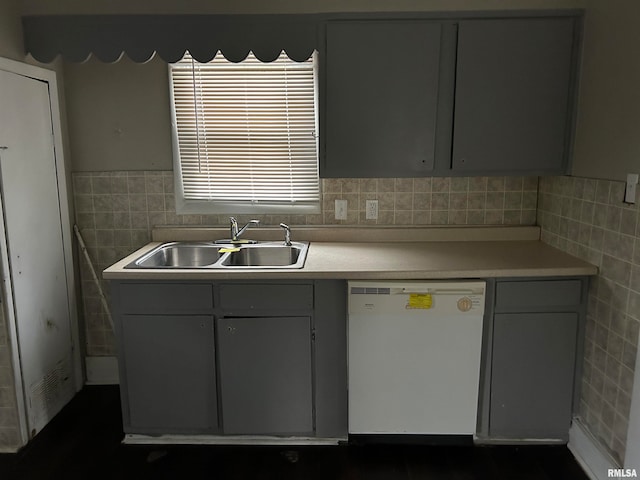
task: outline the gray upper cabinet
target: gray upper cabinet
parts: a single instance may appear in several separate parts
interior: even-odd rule
[[[320,177],[391,177],[428,175],[433,171],[436,159],[441,51],[444,26],[437,21],[381,20],[357,21],[330,21],[326,27],[326,49],[322,64],[324,85],[323,106],[321,110],[321,152]]]
[[[443,175],[513,175],[564,174],[568,169],[573,133],[580,26],[580,17],[573,13],[523,18],[357,19],[328,21],[325,32],[325,49],[320,58],[320,177],[413,177]]]
[[[576,19],[572,17],[550,18],[475,19],[459,22],[458,37],[452,159],[452,171],[457,174],[503,174],[516,173],[538,174],[566,172],[571,139],[576,35]]]

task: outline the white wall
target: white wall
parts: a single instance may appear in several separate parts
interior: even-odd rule
[[[0,3],[0,57],[4,57],[16,60],[24,60],[24,46],[22,36],[22,26],[20,18],[19,0],[2,0]]]
[[[640,2],[636,0],[588,0],[586,10],[583,64],[580,92],[579,109],[573,167],[573,175],[577,176],[624,180],[627,173],[640,173],[640,60],[640,29],[637,24],[640,19]]]
[[[66,63],[64,69],[68,125],[70,136],[72,171],[143,170],[172,170],[172,160],[168,73],[167,64],[160,59],[153,59],[143,65],[135,63],[125,57],[115,64],[106,64],[94,59],[82,64]]]

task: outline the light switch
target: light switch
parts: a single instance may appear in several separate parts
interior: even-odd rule
[[[638,182],[639,178],[639,174],[627,174],[627,178],[626,185],[624,202],[630,204],[635,204],[636,189]]]
[[[335,219],[338,220],[347,220],[347,208],[348,204],[347,200],[340,200],[336,199],[335,202]]]

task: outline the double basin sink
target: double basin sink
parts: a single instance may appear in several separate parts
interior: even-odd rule
[[[250,244],[225,244],[210,242],[193,243],[189,242],[170,242],[162,244],[128,264],[125,268],[134,269],[267,269],[302,268],[308,251],[308,242],[293,242],[289,245],[279,242],[262,242]]]

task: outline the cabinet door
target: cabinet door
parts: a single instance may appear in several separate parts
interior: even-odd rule
[[[320,168],[321,177],[390,177],[423,175],[433,171],[437,114],[441,31],[441,24],[422,21],[346,21],[328,23],[326,34],[326,57],[324,63],[325,90],[321,137],[324,147],[324,153]]]
[[[570,137],[574,28],[574,18],[467,20],[459,23],[452,167],[454,171],[469,173],[563,173],[566,169]]]
[[[255,317],[251,318],[225,318],[217,320],[218,347],[223,430],[225,434],[309,434],[313,432],[312,396],[311,337],[310,317]]]
[[[489,433],[492,437],[522,439],[526,438],[567,439],[571,420],[578,321],[577,313],[528,313],[524,314],[495,314],[494,325]]]
[[[126,374],[123,394],[125,429],[137,433],[152,432],[173,433],[188,433],[209,432],[217,430],[217,410],[214,356],[214,328],[212,316],[158,315],[124,315],[122,323],[123,352],[120,358],[125,361],[124,370]]]

